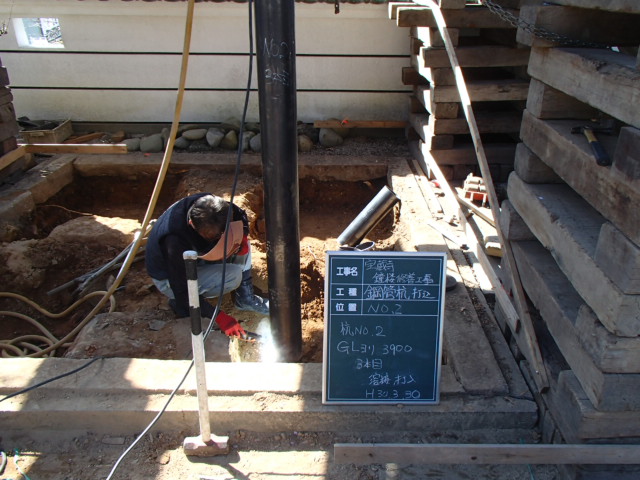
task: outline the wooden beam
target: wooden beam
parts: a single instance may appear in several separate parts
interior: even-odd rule
[[[523,24],[535,25],[535,27],[549,31],[559,35],[560,42],[555,42],[535,36],[529,31],[519,26],[517,33],[517,39],[519,43],[531,46],[549,47],[561,44],[562,37],[591,44],[596,44],[606,46],[623,46],[627,45],[636,46],[640,43],[640,30],[637,17],[629,14],[604,11],[599,9],[579,8],[555,5],[525,5],[519,11],[519,18]]]
[[[20,145],[15,149],[0,157],[0,171],[11,165],[15,161],[22,157],[28,153],[24,147],[24,146]]]
[[[636,59],[631,56],[609,51],[589,49],[541,48],[533,48],[528,69],[530,75],[544,83],[601,111],[635,127],[640,129],[640,109],[636,106],[640,105],[640,71],[635,66]]]
[[[431,5],[437,25],[444,40],[447,52],[456,77],[456,83],[464,112],[468,122],[472,139],[475,146],[478,162],[487,191],[490,205],[494,218],[499,218],[499,203],[491,175],[487,158],[477,125],[470,97],[454,47],[451,43],[446,28],[447,24],[442,13],[433,0],[416,0],[416,3]],[[512,274],[513,292],[516,310],[523,328],[523,345],[520,345],[524,355],[531,367],[534,380],[540,392],[547,391],[549,384],[547,374],[537,341],[532,320],[530,316],[524,291],[522,286],[509,240],[505,238],[499,226],[497,231],[503,251],[503,259],[510,268]],[[457,204],[457,197],[454,198]]]
[[[513,25],[499,17],[485,7],[477,6],[468,6],[464,9],[446,10],[442,12],[446,21],[446,27],[451,28],[513,28]],[[438,27],[432,8],[423,6],[419,7],[404,7],[400,6],[396,11],[396,20],[397,26],[402,27],[422,26],[427,27]],[[507,9],[507,11],[513,14],[517,17],[517,11]]]
[[[128,153],[126,144],[20,144],[24,149],[26,153],[55,154],[71,153],[78,154],[123,154]]]
[[[516,334],[516,338],[520,339],[522,335],[520,325],[520,320],[511,300],[507,294],[491,263],[470,226],[469,226],[458,202],[458,196],[453,190],[449,184],[442,170],[431,154],[435,153],[421,147],[420,151],[424,164],[423,169],[428,176],[433,176],[438,181],[447,201],[445,204],[445,215],[450,216],[455,215],[460,221],[467,235],[467,244],[482,268],[492,287],[497,300],[505,314],[506,319],[510,329]]]
[[[103,137],[106,134],[103,132],[94,132],[83,135],[73,137],[63,142],[65,144],[80,144]]]
[[[336,463],[375,464],[391,463],[408,464],[568,464],[637,464],[640,457],[640,445],[601,445],[579,444],[575,445],[551,444],[406,444],[358,444],[336,443],[334,447],[334,456]]]
[[[467,83],[467,89],[472,101],[503,101],[526,100],[529,88],[529,81],[525,80],[511,79],[506,80],[492,80],[472,81]],[[460,102],[460,96],[456,86],[440,86],[437,88],[432,88],[433,102]]]
[[[467,199],[463,197],[457,191],[457,199],[460,204],[474,213],[484,220],[492,226],[495,227],[496,223],[492,215],[490,215],[490,212],[487,213],[473,203]]]
[[[346,120],[334,120],[314,121],[314,128],[405,128],[408,124],[403,121],[375,121],[353,120],[344,119]]]
[[[514,48],[502,46],[490,45],[457,47],[456,52],[461,67],[491,67],[514,66],[526,66],[528,62],[530,52],[528,48]],[[440,48],[422,47],[420,50],[423,60],[424,66],[432,68],[450,68],[450,62],[446,50]]]

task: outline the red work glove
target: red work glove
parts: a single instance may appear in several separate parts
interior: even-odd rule
[[[215,321],[219,325],[221,329],[226,335],[244,338],[246,336],[246,332],[244,330],[237,321],[236,319],[222,311],[219,311]]]
[[[249,253],[249,244],[247,235],[244,235],[241,242],[240,246],[236,254],[240,256],[245,255]]]

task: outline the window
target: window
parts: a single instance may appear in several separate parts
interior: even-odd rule
[[[15,18],[13,21],[13,26],[16,33],[17,42],[20,47],[47,48],[64,48],[60,26],[57,18]]]

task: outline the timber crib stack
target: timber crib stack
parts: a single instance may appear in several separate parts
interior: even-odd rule
[[[523,285],[530,299],[539,312],[539,340],[550,379],[550,389],[541,396],[543,433],[545,442],[588,443],[639,443],[640,435],[640,77],[637,48],[640,43],[640,3],[623,0],[554,0],[555,5],[521,7],[520,18],[539,27],[585,43],[578,48],[567,48],[532,35],[521,27],[517,39],[531,46],[529,69],[531,83],[521,129],[521,141],[516,150],[515,169],[508,181],[508,200],[502,206],[500,223],[512,246]],[[640,466],[574,466],[564,469],[568,479],[640,479]],[[581,127],[591,126],[611,161],[611,165],[599,165]],[[595,43],[619,47],[612,49],[595,48]]]
[[[516,142],[529,84],[526,72],[530,48],[516,42],[516,28],[481,4],[468,4],[463,0],[438,0],[466,81],[494,182],[505,181],[512,170]],[[410,98],[410,126],[407,133],[414,155],[428,172],[428,163],[433,159],[448,180],[463,180],[470,172],[479,175],[475,151],[464,114],[450,61],[431,9],[414,3],[389,3],[389,14],[399,27],[408,27],[410,37],[410,65],[403,69],[403,83],[413,86],[413,94]],[[503,6],[519,6],[519,0],[501,0]],[[510,13],[517,15],[518,10],[508,9]]]

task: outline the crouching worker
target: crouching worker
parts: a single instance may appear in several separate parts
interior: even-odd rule
[[[170,307],[180,317],[189,316],[188,290],[183,252],[191,249],[198,253],[197,269],[201,315],[211,318],[215,308],[204,299],[217,297],[221,290],[224,253],[225,228],[228,211],[232,207],[232,216],[227,237],[227,250],[223,293],[233,292],[234,303],[237,308],[269,315],[269,301],[254,294],[251,273],[251,256],[248,238],[249,229],[247,215],[241,208],[214,195],[199,193],[182,199],[175,203],[160,216],[154,225],[147,241],[145,257],[146,269],[159,291],[168,297]],[[230,336],[244,336],[245,332],[234,317],[220,311],[215,321],[224,333]]]

